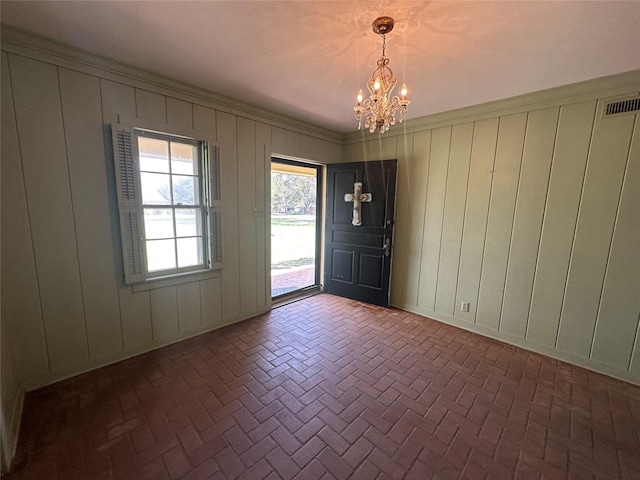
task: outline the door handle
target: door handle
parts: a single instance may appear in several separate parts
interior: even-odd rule
[[[390,238],[386,238],[385,242],[382,248],[383,248],[384,255],[388,257],[390,254],[391,246],[391,242]]]

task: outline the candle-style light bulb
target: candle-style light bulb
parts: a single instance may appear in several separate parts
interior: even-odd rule
[[[374,92],[377,92],[380,88],[380,81],[379,77],[376,77],[374,84]]]
[[[357,101],[358,105],[362,105],[361,104],[363,100],[363,93],[362,89],[360,89],[357,95]]]
[[[407,95],[407,89],[406,84],[403,84],[402,86],[401,93],[402,99],[405,100]]]

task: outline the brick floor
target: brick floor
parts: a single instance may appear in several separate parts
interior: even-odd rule
[[[109,366],[39,390],[27,395],[17,456],[9,479],[305,479],[530,479],[640,479],[640,388],[400,310],[380,308],[324,294],[280,307],[270,313]]]

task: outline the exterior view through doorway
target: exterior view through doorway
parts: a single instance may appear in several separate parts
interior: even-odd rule
[[[271,294],[274,299],[317,288],[320,277],[320,233],[321,197],[320,193],[321,183],[321,167],[296,161],[272,158],[271,167]]]

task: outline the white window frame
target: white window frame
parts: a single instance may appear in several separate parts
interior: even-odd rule
[[[116,179],[125,284],[146,288],[143,284],[162,286],[207,278],[206,274],[222,268],[222,222],[219,148],[209,135],[189,129],[182,129],[137,118],[131,119],[120,116],[119,121],[112,124],[115,175]],[[138,146],[138,136],[151,136],[197,144],[199,153],[200,187],[200,207],[204,213],[203,226],[203,248],[204,264],[196,266],[170,269],[157,272],[149,272],[147,267],[146,244]]]

